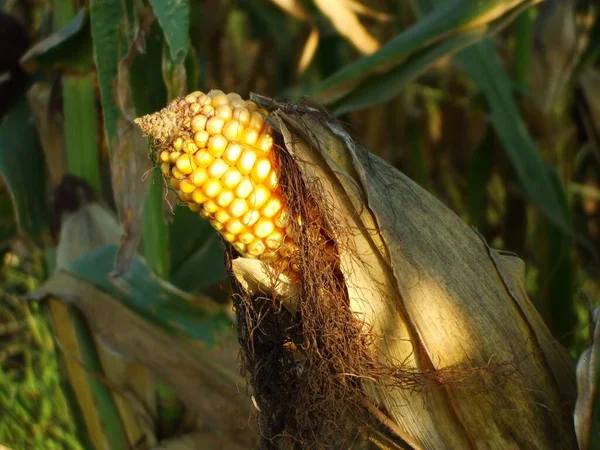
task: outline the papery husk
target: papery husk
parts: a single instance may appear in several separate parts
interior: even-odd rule
[[[325,266],[308,226],[299,225],[298,246],[307,249],[294,303],[299,311],[283,319],[264,297],[282,289],[247,292],[238,282],[238,329],[247,371],[260,409],[264,448],[276,448],[273,437],[289,434],[295,448],[336,448],[358,439],[356,432],[377,428],[377,422],[397,438],[398,448],[431,449],[577,449],[572,414],[576,394],[573,361],[553,338],[526,295],[522,260],[490,249],[482,238],[455,214],[403,174],[353,141],[338,123],[314,107],[284,105],[256,95],[254,100],[271,111],[271,124],[281,135],[281,171],[297,168],[300,180],[283,174],[282,188],[305,224],[316,219],[335,241],[337,266]],[[332,281],[326,289],[313,284],[327,279],[327,270],[344,275],[340,288]],[[306,340],[321,345],[327,338],[337,348],[310,348]],[[272,350],[292,340],[291,351]],[[330,340],[331,331],[347,334]],[[315,299],[332,305],[321,308]],[[296,199],[305,193],[310,198]],[[331,378],[340,381],[330,386]]]

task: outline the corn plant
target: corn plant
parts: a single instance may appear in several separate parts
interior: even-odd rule
[[[43,270],[32,289],[20,294],[25,308],[44,311],[51,326],[65,392],[54,394],[68,402],[78,425],[53,425],[54,438],[44,442],[50,412],[35,414],[21,390],[6,407],[29,414],[35,432],[29,444],[21,434],[0,434],[0,443],[14,446],[82,445],[99,449],[156,448],[381,448],[440,449],[483,448],[598,449],[597,353],[598,219],[600,160],[596,6],[565,1],[491,0],[474,3],[461,0],[359,1],[42,0],[26,3],[0,1],[5,32],[0,135],[0,167],[8,200],[1,204],[8,259],[17,251],[43,256]],[[15,332],[0,340],[0,350],[14,346]],[[43,344],[52,361],[53,347]]]

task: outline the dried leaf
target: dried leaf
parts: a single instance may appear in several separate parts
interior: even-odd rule
[[[359,20],[357,15],[344,0],[314,0],[314,2],[324,15],[328,18],[339,33],[351,42],[353,46],[363,54],[369,54],[374,52],[379,49],[380,44],[376,38],[372,36],[362,23]]]
[[[300,1],[296,0],[270,0],[281,9],[296,18],[302,20],[309,21],[309,15]]]
[[[228,338],[211,351],[186,339],[174,336],[145,320],[108,294],[66,272],[59,272],[46,282],[39,291],[39,295],[56,295],[72,303],[83,312],[98,341],[108,349],[132,362],[140,364],[148,368],[161,380],[173,388],[189,409],[200,416],[204,424],[219,434],[229,436],[232,442],[243,447],[250,447],[257,441],[248,419],[250,415],[250,401],[239,392],[246,384],[236,371],[237,344]]]
[[[303,73],[310,64],[313,59],[318,47],[319,41],[319,32],[317,28],[313,28],[310,33],[307,39],[305,44],[299,61],[298,68],[298,73]]]

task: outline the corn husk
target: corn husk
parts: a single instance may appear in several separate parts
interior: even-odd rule
[[[449,209],[399,171],[358,145],[337,122],[312,107],[290,107],[256,95],[253,99],[271,111],[271,125],[281,134],[284,146],[300,170],[304,184],[319,192],[330,225],[334,228],[340,269],[343,274],[349,309],[363,326],[371,354],[383,367],[396,368],[380,379],[356,374],[367,410],[396,438],[399,448],[440,449],[484,448],[489,449],[577,449],[572,414],[576,393],[573,361],[551,335],[528,298],[524,287],[524,264],[519,258],[490,249],[482,238]],[[244,286],[254,298],[285,291],[281,286],[252,292],[252,282]],[[295,303],[304,315],[311,313],[302,309],[303,296],[315,289],[300,283]],[[265,279],[263,274],[234,273],[238,279]]]

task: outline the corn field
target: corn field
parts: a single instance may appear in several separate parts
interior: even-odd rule
[[[600,450],[600,231],[600,5],[592,0],[59,0],[0,0],[0,253],[0,449],[184,450],[373,449],[395,450],[530,449]]]

